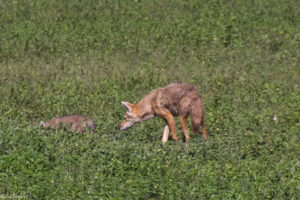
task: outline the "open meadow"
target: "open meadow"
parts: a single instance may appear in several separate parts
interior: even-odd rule
[[[300,5],[298,0],[205,1],[201,0],[92,0],[88,1],[30,0],[0,0],[0,199],[185,199],[300,199]],[[201,132],[192,135],[189,119],[190,140],[188,144],[170,139],[164,146],[161,141],[165,120],[157,118],[136,124],[126,131],[118,130],[125,111],[121,101],[136,103],[152,90],[172,82],[186,82],[196,86],[202,96],[206,111],[205,120],[209,139],[205,141]],[[91,117],[97,125],[96,133],[70,133],[63,129],[45,130],[40,127],[40,121],[68,114],[80,114]],[[184,138],[178,119],[175,120],[180,141]]]

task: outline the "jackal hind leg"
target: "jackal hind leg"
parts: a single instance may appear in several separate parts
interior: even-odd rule
[[[186,143],[188,142],[190,137],[188,133],[187,124],[187,116],[182,116],[180,115],[179,117],[181,126],[185,136]]]
[[[201,124],[203,135],[205,140],[207,140],[207,134],[206,127],[203,121]]]

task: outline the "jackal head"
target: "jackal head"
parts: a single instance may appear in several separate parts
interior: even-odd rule
[[[143,120],[139,118],[138,114],[139,114],[137,106],[128,102],[124,102],[122,101],[121,103],[127,110],[124,116],[123,122],[122,120],[120,127],[120,130],[124,130],[130,127],[135,123]]]

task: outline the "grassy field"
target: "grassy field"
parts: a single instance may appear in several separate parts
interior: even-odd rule
[[[0,0],[0,198],[39,199],[300,199],[300,3],[296,0],[211,1],[197,0],[180,1],[176,0],[110,0],[96,1]],[[170,140],[164,146],[161,142],[164,120],[157,118],[138,124],[123,132],[118,130],[125,110],[121,105],[121,100],[136,103],[151,90],[166,85],[171,82],[187,82],[196,86],[201,94],[205,105],[208,140],[204,141],[202,134],[192,135],[189,144]],[[90,116],[98,124],[96,133],[90,134],[69,133],[64,130],[43,130],[38,122],[57,116],[75,113]],[[184,136],[177,122],[178,135],[182,140]]]

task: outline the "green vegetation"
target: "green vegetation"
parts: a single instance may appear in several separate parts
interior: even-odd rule
[[[183,1],[175,0],[123,0],[60,1],[56,0],[0,0],[0,194],[0,198],[53,199],[300,199],[300,17],[300,3],[295,0],[214,1],[194,0]],[[161,144],[164,120],[157,118],[138,124],[123,132],[117,130],[126,110],[119,103],[124,100],[136,103],[151,90],[171,82],[187,82],[196,86],[202,94],[206,109],[206,121],[208,140],[204,142],[202,134],[191,135],[190,144],[170,140],[165,146]],[[98,126],[95,134],[68,133],[63,130],[42,130],[39,125],[40,120],[47,120],[51,117],[76,113],[92,117]],[[184,138],[183,134],[177,122],[178,136]]]

